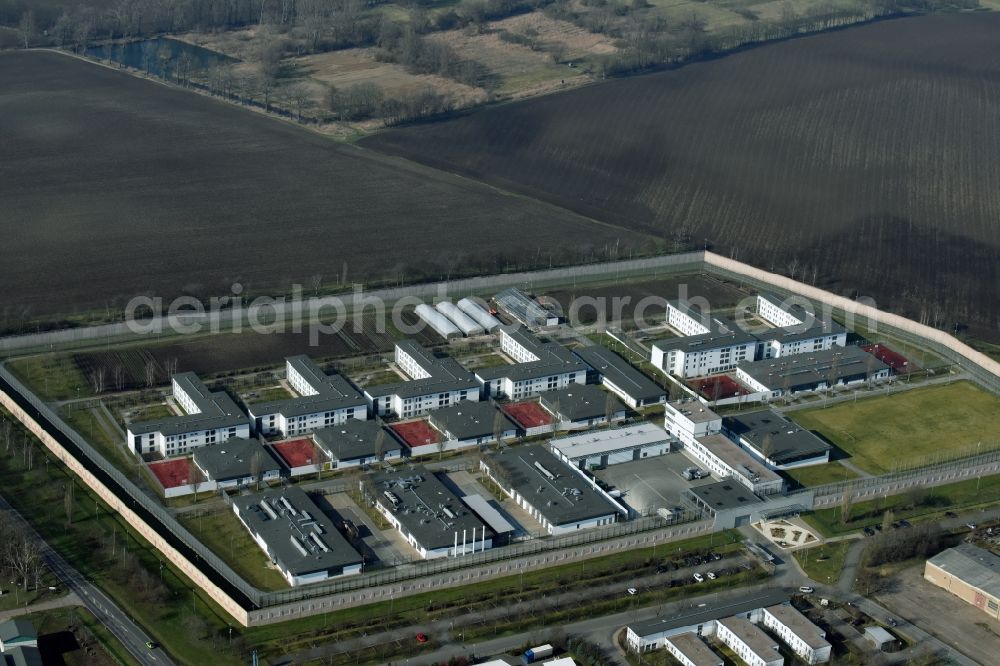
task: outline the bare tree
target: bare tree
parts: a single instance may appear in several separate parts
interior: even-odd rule
[[[375,438],[374,445],[374,456],[377,461],[383,460],[384,456],[386,433],[384,428],[380,428]]]
[[[853,505],[853,488],[849,485],[844,488],[840,508],[840,521],[842,525],[846,525],[851,520]]]
[[[314,439],[312,443],[313,460],[317,471],[317,480],[322,479],[323,463],[325,455],[322,449]]]
[[[318,296],[323,283],[323,275],[317,274],[310,277],[310,285],[313,287],[314,295]]]
[[[28,9],[22,15],[18,25],[18,31],[25,49],[29,48],[30,41],[34,36],[36,31],[34,14],[32,10]]]
[[[199,487],[204,480],[204,475],[202,471],[195,462],[193,456],[188,458],[188,482],[193,487],[194,493],[194,502],[197,503],[198,499],[198,494]]]
[[[892,509],[887,509],[883,516],[882,526],[882,530],[883,534],[887,534],[892,527],[892,525],[894,522],[894,513]]]
[[[178,370],[178,359],[175,357],[171,357],[166,361],[165,366],[165,373],[168,379],[170,379],[177,374]]]
[[[64,493],[64,508],[66,513],[67,525],[71,525],[73,522],[73,517],[75,505],[75,501],[74,497],[75,493],[75,484],[71,482],[66,485]]]
[[[120,364],[116,364],[113,370],[113,381],[116,391],[121,391],[124,389],[125,379],[125,368]]]
[[[155,363],[151,360],[146,362],[144,370],[145,372],[145,380],[147,388],[152,388],[156,382],[156,370]]]
[[[771,433],[766,433],[761,442],[761,453],[766,462],[768,462],[775,451],[775,447]]]
[[[98,366],[91,374],[91,383],[95,393],[98,394],[103,393],[105,388],[105,381],[106,369],[102,366]]]
[[[495,444],[497,451],[501,451],[503,444],[503,437],[505,417],[504,417],[502,412],[498,409],[494,418],[493,428],[493,432],[495,440]]]
[[[250,462],[250,468],[251,480],[255,485],[255,489],[259,491],[261,479],[261,470],[263,461],[261,452],[257,451],[252,456]]]

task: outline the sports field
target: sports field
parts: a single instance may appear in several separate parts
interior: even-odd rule
[[[916,363],[899,353],[882,344],[864,345],[863,350],[870,353],[884,363],[888,365],[898,374],[904,374],[920,370],[920,368]]]
[[[548,412],[536,401],[523,401],[525,402],[511,403],[503,406],[502,410],[524,428],[532,428],[553,423],[552,415]]]
[[[190,476],[190,466],[189,459],[185,457],[177,459],[167,460],[160,462],[150,463],[148,466],[150,470],[163,486],[165,488],[172,488],[186,485]]]
[[[723,399],[751,392],[737,381],[728,375],[719,375],[713,377],[691,380],[689,383],[693,389],[709,400]]]
[[[410,448],[437,443],[441,441],[441,434],[436,430],[425,420],[416,420],[407,422],[397,423],[389,426]]]
[[[277,453],[283,463],[291,469],[308,465],[315,464],[317,454],[323,456],[321,452],[316,451],[311,440],[307,439],[296,439],[278,443],[272,445],[272,449]]]
[[[932,386],[838,404],[828,408],[817,408],[789,413],[790,417],[801,426],[818,432],[851,456],[852,463],[872,473],[881,473],[973,453],[1000,445],[1000,399],[968,382],[957,382],[952,384]]]

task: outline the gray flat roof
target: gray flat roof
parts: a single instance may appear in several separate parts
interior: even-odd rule
[[[687,608],[678,613],[645,621],[632,623],[627,626],[640,637],[650,636],[688,626],[694,626],[722,618],[752,611],[788,601],[788,595],[778,590],[763,590],[747,594],[734,599],[717,602],[711,602],[703,608]]]
[[[781,480],[780,475],[770,469],[727,437],[718,433],[696,438],[699,442],[714,455],[731,467],[737,470],[741,475],[751,479],[756,483],[766,483]]]
[[[495,533],[499,534],[515,532],[518,529],[512,524],[496,509],[492,506],[488,500],[479,495],[467,495],[460,498],[472,511],[482,518]]]
[[[327,456],[338,461],[347,461],[373,457],[376,452],[375,444],[380,432],[384,433],[382,440],[382,454],[400,450],[400,445],[377,421],[354,419],[348,419],[342,424],[317,430],[312,433],[314,439]]]
[[[736,616],[720,619],[719,623],[725,626],[747,645],[749,649],[766,661],[771,661],[779,654],[777,649],[778,641],[770,637],[760,628],[743,617]]]
[[[929,562],[973,587],[979,589],[995,598],[1000,598],[1000,557],[988,550],[967,543],[963,543],[948,549],[931,558]]]
[[[832,447],[813,433],[788,420],[774,410],[768,409],[727,416],[723,420],[723,427],[735,436],[743,439],[763,455],[762,450],[765,438],[770,437],[771,454],[767,457],[778,464],[815,457],[829,451]]]
[[[749,505],[763,503],[760,499],[738,481],[730,479],[689,488],[688,491],[715,511],[723,511],[743,507]]]
[[[500,308],[526,325],[544,326],[548,318],[557,316],[549,312],[521,290],[512,287],[500,292],[493,298]]]
[[[556,526],[618,513],[618,507],[613,504],[542,445],[534,445],[506,449],[485,459],[488,465],[503,468],[513,489],[519,494],[551,523]]]
[[[44,666],[40,651],[37,647],[28,645],[17,645],[8,648],[0,654],[0,657],[7,666]]]
[[[238,513],[248,528],[267,544],[269,555],[282,567],[294,575],[301,575],[324,570],[341,571],[345,566],[360,564],[363,558],[347,541],[326,516],[307,495],[303,490],[295,486],[287,487],[235,498],[234,503],[238,509]]]
[[[665,352],[676,350],[691,353],[742,344],[757,342],[757,336],[742,330],[734,325],[732,329],[726,332],[714,331],[699,335],[670,338],[653,341],[651,345]]]
[[[231,438],[222,443],[197,448],[193,454],[194,461],[206,474],[210,480],[220,481],[246,478],[252,475],[255,455],[259,460],[259,473],[264,474],[268,472],[281,471],[282,467],[259,441],[242,438]]]
[[[411,469],[372,474],[370,478],[378,492],[391,491],[400,502],[395,508],[380,496],[376,499],[394,515],[422,546],[428,549],[437,549],[453,546],[457,533],[459,544],[463,542],[463,530],[471,544],[473,528],[477,533],[477,541],[481,539],[482,529],[486,528],[488,537],[493,538],[495,534],[486,521],[477,515],[432,472],[420,465]]]
[[[800,639],[813,649],[821,649],[830,645],[824,636],[824,632],[799,611],[790,605],[781,604],[768,607],[766,610]]]
[[[631,397],[638,400],[657,400],[667,394],[667,390],[659,385],[619,355],[602,345],[574,349],[575,354],[612,384]]]
[[[37,639],[37,632],[32,622],[29,620],[21,618],[16,618],[0,622],[0,641],[7,642],[20,638],[29,639]]]
[[[128,431],[134,434],[146,434],[159,431],[166,436],[186,433],[198,430],[211,430],[241,425],[249,423],[249,419],[226,392],[211,392],[193,372],[176,374],[172,378],[193,401],[200,411],[199,413],[167,417],[154,420],[131,423],[127,426]]]
[[[421,396],[436,393],[469,389],[479,390],[479,384],[472,373],[451,357],[437,357],[414,341],[407,339],[396,343],[395,345],[414,358],[421,367],[430,374],[430,377],[367,387],[364,392],[373,398],[395,395],[405,398]]]
[[[550,446],[569,458],[574,460],[669,441],[674,438],[662,428],[652,423],[646,422],[614,429],[592,431],[551,440]]]
[[[617,413],[625,410],[625,406],[612,394],[596,385],[571,384],[565,388],[541,393],[539,399],[542,406],[554,413],[558,410],[558,415],[573,422],[606,416],[607,401],[610,399],[612,403],[612,412]]]
[[[724,663],[721,657],[710,649],[706,643],[697,635],[693,632],[684,632],[666,639],[692,663],[696,666],[718,666]]]
[[[516,326],[506,326],[501,329],[519,344],[532,352],[540,360],[476,369],[476,375],[484,381],[502,378],[507,378],[514,382],[585,370],[588,366],[572,352],[556,342],[542,340]]]
[[[685,399],[666,403],[669,407],[678,412],[684,416],[693,423],[701,423],[721,419],[721,417],[706,406],[695,399]]]
[[[784,389],[787,382],[789,390],[793,391],[811,387],[821,383],[829,384],[832,376],[834,381],[863,379],[890,367],[859,347],[851,345],[846,347],[836,346],[828,350],[809,352],[756,361],[743,361],[736,366],[756,381],[771,390]]]
[[[286,359],[287,364],[294,367],[304,378],[317,394],[248,405],[249,412],[256,416],[279,413],[287,418],[309,414],[332,411],[366,405],[366,400],[359,390],[341,375],[327,375],[309,356],[297,355]]]
[[[462,401],[455,404],[432,411],[429,415],[429,422],[440,431],[449,433],[458,440],[463,440],[484,437],[492,437],[495,431],[495,420],[499,417],[501,421],[500,428],[501,432],[518,429],[516,425],[502,412],[489,402]]]

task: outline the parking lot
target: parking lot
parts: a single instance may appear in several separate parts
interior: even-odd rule
[[[660,508],[669,508],[681,505],[680,498],[681,493],[688,488],[713,482],[711,477],[692,482],[684,479],[682,473],[685,468],[698,465],[681,453],[675,452],[652,458],[609,466],[596,472],[597,477],[614,488],[622,491],[626,503],[639,513],[651,513]]]
[[[972,659],[984,664],[996,663],[996,655],[1000,653],[1000,622],[955,596],[923,579],[923,566],[909,567],[890,578],[887,591],[878,592],[876,599],[892,612],[928,632]]]
[[[325,495],[325,499],[341,518],[351,520],[359,529],[364,542],[382,564],[387,565],[394,565],[413,560],[417,554],[402,539],[395,530],[380,530],[372,521],[364,511],[360,509],[346,493],[338,492]]]

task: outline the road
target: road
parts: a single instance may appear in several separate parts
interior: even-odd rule
[[[4,499],[0,497],[0,510],[4,511],[30,535],[38,542],[44,562],[54,574],[82,603],[124,646],[137,661],[145,666],[166,666],[174,663],[162,649],[158,648],[151,650],[146,647],[146,643],[153,640],[143,630],[102,591],[71,566],[63,557],[47,544],[33,527],[12,507]]]

